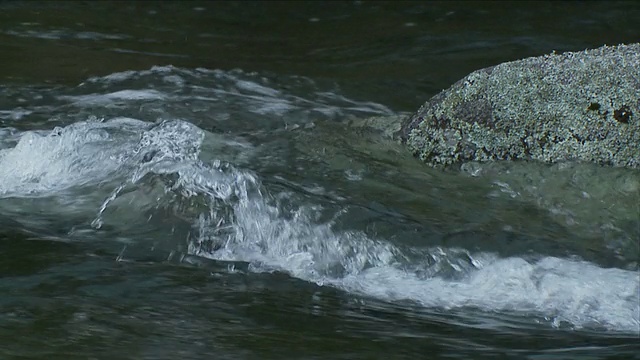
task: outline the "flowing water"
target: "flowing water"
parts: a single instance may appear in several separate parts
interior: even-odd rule
[[[0,359],[364,359],[387,358],[639,359],[640,293],[640,174],[637,170],[609,169],[587,164],[466,164],[458,169],[436,170],[423,166],[401,147],[371,129],[353,126],[359,119],[404,116],[440,90],[475,69],[522,57],[638,40],[640,8],[633,3],[401,3],[335,2],[233,3],[0,2]]]

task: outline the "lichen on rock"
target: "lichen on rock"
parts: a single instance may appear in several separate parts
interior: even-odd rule
[[[597,49],[548,55],[509,62],[474,72],[431,99],[403,123],[400,136],[414,154],[431,166],[440,166],[469,161],[508,160],[535,160],[547,162],[584,161],[607,165],[640,168],[640,43],[631,45],[605,46]]]

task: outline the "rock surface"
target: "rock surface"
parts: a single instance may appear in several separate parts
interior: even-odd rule
[[[405,120],[398,134],[414,154],[431,166],[442,166],[470,161],[509,160],[535,160],[547,162],[582,161],[640,169],[640,44],[614,46],[605,46],[597,49],[529,58],[475,71],[428,101],[414,114]]]

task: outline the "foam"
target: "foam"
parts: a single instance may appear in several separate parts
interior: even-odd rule
[[[259,184],[254,180],[242,183],[235,181],[233,186],[241,187],[239,201],[233,205],[232,218],[199,218],[200,237],[191,245],[191,253],[219,260],[249,262],[253,271],[284,271],[295,277],[322,285],[329,285],[353,293],[389,301],[411,301],[426,307],[445,309],[472,308],[487,312],[510,312],[545,320],[555,327],[590,328],[626,332],[638,332],[640,328],[640,283],[637,272],[614,268],[606,269],[585,261],[548,257],[530,260],[518,257],[501,258],[491,253],[471,253],[463,249],[434,248],[430,249],[400,248],[386,241],[370,239],[360,232],[334,232],[329,224],[315,224],[311,215],[320,209],[299,209],[290,215],[282,214],[278,207],[266,203],[264,198],[257,193]],[[206,242],[217,242],[218,246],[202,247]],[[236,179],[246,176],[235,173]]]
[[[22,133],[16,147],[0,150],[0,196],[24,196],[40,193],[55,192],[73,185],[77,185],[90,182],[94,179],[103,177],[118,167],[118,161],[110,161],[112,152],[98,145],[109,141],[109,133],[99,125],[87,123],[81,123],[62,129],[58,128],[50,132],[44,131],[30,131]]]
[[[638,332],[640,324],[638,306],[638,276],[635,272],[618,269],[603,269],[589,263],[549,257],[533,262],[529,262],[521,258],[514,257],[502,259],[498,258],[482,267],[472,271],[460,280],[453,281],[437,277],[422,279],[411,273],[389,266],[369,269],[359,274],[353,274],[330,283],[347,290],[387,300],[412,300],[424,306],[448,309],[470,307],[490,312],[505,311],[544,316],[555,326],[566,324],[575,328],[591,327],[628,332]]]
[[[183,121],[168,121],[156,124],[129,118],[115,118],[107,121],[91,120],[78,122],[63,128],[59,127],[49,131],[28,131],[11,137],[19,137],[15,146],[0,150],[0,197],[49,196],[69,188],[95,184],[117,177],[129,177],[147,166],[162,161],[178,164],[197,157],[205,133],[196,127]]]

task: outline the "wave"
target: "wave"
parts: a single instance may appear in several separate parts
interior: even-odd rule
[[[331,286],[353,294],[394,302],[409,301],[424,307],[442,309],[474,309],[491,313],[506,312],[547,322],[556,327],[589,328],[636,333],[640,325],[638,272],[616,268],[604,268],[583,260],[543,255],[501,257],[497,254],[458,247],[403,245],[402,239],[376,238],[358,230],[337,230],[335,224],[346,211],[327,212],[322,205],[305,198],[300,200],[286,190],[266,186],[258,173],[221,159],[224,147],[234,147],[246,151],[252,145],[238,141],[234,135],[210,133],[187,121],[161,118],[153,121],[115,115],[105,120],[95,117],[47,130],[22,131],[5,127],[0,133],[0,212],[6,213],[8,205],[27,198],[42,213],[44,201],[55,201],[50,211],[63,218],[67,212],[83,213],[90,218],[93,233],[107,232],[114,237],[125,237],[170,225],[172,230],[154,234],[172,239],[176,248],[187,239],[187,254],[216,260],[247,263],[252,272],[283,271],[294,277],[323,286]],[[386,113],[387,109],[334,97],[318,92],[314,100],[302,99],[268,85],[269,80],[258,81],[255,76],[238,77],[232,73],[200,70],[183,70],[166,67],[142,72],[127,72],[88,80],[81,94],[64,94],[56,98],[84,114],[96,112],[97,108],[126,105],[129,110],[146,102],[185,101],[181,93],[191,77],[201,73],[220,80],[214,88],[198,89],[198,85],[187,85],[195,103],[207,93],[221,92],[242,97],[250,112],[272,114],[275,122],[284,112],[293,117],[305,111],[336,108],[348,112]],[[150,76],[157,81],[159,74],[165,74],[160,83],[171,82],[173,92],[159,85],[148,91],[135,89],[141,77]],[[216,113],[216,101],[210,101],[206,110]],[[106,95],[92,94],[100,88],[107,89]]]
[[[606,269],[585,261],[552,257],[542,257],[535,260],[517,257],[501,258],[494,254],[481,252],[473,253],[461,248],[403,248],[384,240],[371,239],[359,232],[333,232],[330,223],[316,225],[312,220],[313,208],[303,208],[286,215],[282,214],[277,205],[268,205],[258,196],[240,196],[232,207],[233,219],[219,217],[215,211],[208,217],[199,218],[198,235],[191,244],[190,253],[217,260],[250,262],[252,271],[284,271],[296,277],[322,285],[329,285],[354,293],[390,301],[411,301],[424,306],[444,309],[473,308],[491,312],[511,311],[522,314],[539,316],[557,327],[590,328],[637,332],[640,325],[638,302],[640,291],[637,272],[614,268]],[[251,181],[242,183],[240,193],[247,194],[246,184],[257,185],[252,177]]]

